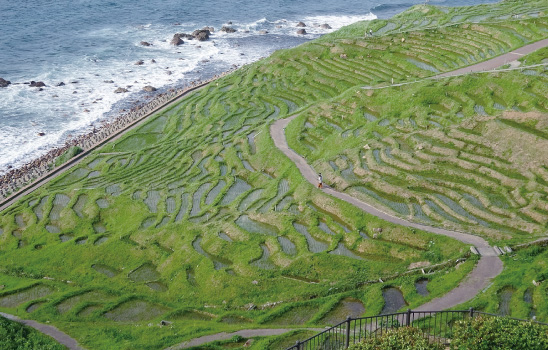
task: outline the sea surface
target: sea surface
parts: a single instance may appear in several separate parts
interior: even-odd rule
[[[269,1],[247,0],[47,0],[25,1],[0,0],[0,77],[15,83],[6,88],[0,88],[0,175],[10,166],[17,167],[45,153],[53,147],[63,145],[66,140],[118,115],[122,109],[130,107],[147,97],[142,87],[149,85],[156,87],[160,92],[171,87],[180,87],[194,80],[205,79],[232,67],[256,61],[278,49],[292,47],[357,21],[390,17],[415,4],[425,3],[417,0],[302,0],[298,1],[276,0]],[[210,25],[216,29],[208,42],[188,41],[178,47],[169,45],[174,33],[188,33]],[[496,2],[492,0],[431,0],[430,5],[459,6]],[[296,24],[300,21],[306,22],[307,36],[296,35]],[[47,86],[40,90],[21,83],[33,81],[44,81]],[[218,31],[225,24],[238,31],[230,35]],[[128,88],[128,93],[114,94],[118,87]],[[318,26],[326,22],[334,29],[324,30]],[[141,46],[140,41],[150,42],[151,46]],[[145,64],[134,65],[141,59]],[[265,29],[269,34],[260,34]]]

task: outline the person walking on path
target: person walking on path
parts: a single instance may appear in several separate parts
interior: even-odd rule
[[[322,189],[323,187],[323,178],[321,173],[319,173],[318,176],[318,188]]]

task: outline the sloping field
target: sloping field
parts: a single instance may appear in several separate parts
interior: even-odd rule
[[[502,239],[508,244],[508,239],[519,241],[543,234],[548,221],[546,196],[548,192],[546,167],[548,162],[541,150],[548,135],[547,76],[545,66],[535,70],[489,73],[378,90],[357,89],[337,102],[313,107],[300,115],[300,128],[290,131],[294,136],[294,148],[316,160],[316,165],[336,187],[378,205],[395,214],[421,222],[446,226],[468,231],[481,233],[496,241]],[[321,145],[330,145],[327,150]]]
[[[293,130],[295,149],[315,160],[330,182],[371,199],[404,216],[415,216],[421,209],[425,220],[438,223],[477,224],[469,215],[490,224],[483,232],[489,236],[496,229],[513,238],[538,232],[541,223],[515,205],[521,203],[506,187],[524,183],[525,190],[537,191],[540,204],[543,191],[533,189],[530,174],[499,153],[510,147],[496,143],[486,132],[492,124],[511,134],[517,132],[530,142],[544,132],[540,125],[523,123],[522,117],[511,114],[494,118],[494,103],[485,96],[496,97],[503,108],[544,111],[544,72],[502,74],[487,88],[480,84],[482,77],[456,78],[445,83],[422,83],[421,97],[409,95],[411,88],[369,92],[360,88],[430,76],[483,60],[548,36],[548,20],[541,15],[493,24],[462,24],[428,31],[363,38],[324,39],[290,50],[285,50],[212,83],[156,115],[143,126],[96,151],[87,160],[3,212],[0,221],[0,309],[45,322],[50,321],[89,348],[162,348],[199,335],[243,328],[331,324],[350,299],[362,313],[375,315],[383,310],[383,288],[396,285],[411,308],[453,289],[474,265],[474,257],[455,267],[455,260],[466,255],[468,248],[454,240],[388,224],[328,197],[305,182],[291,162],[275,149],[268,134],[268,123],[301,111],[301,127]],[[384,180],[380,175],[399,180],[400,163],[407,164],[411,177],[426,176],[412,166],[431,164],[430,157],[445,155],[448,160],[458,149],[460,139],[467,157],[456,155],[448,170],[458,172],[447,181],[460,177],[461,161],[486,170],[477,176],[496,188],[493,201],[472,191],[469,208],[447,191],[422,197],[394,180]],[[451,261],[427,274],[429,295],[420,295],[414,283],[421,278],[421,268]],[[406,110],[389,104],[388,94],[401,94],[410,101]],[[522,79],[529,79],[527,89],[512,100],[508,95]],[[504,4],[483,8],[509,14],[515,9]],[[539,211],[527,194],[518,192],[533,212]],[[491,216],[469,211],[482,204]],[[413,152],[419,143],[424,144],[422,159]],[[416,275],[394,277],[417,266]],[[466,212],[448,213],[454,202]],[[476,94],[458,93],[463,83]],[[474,121],[468,118],[483,111],[486,115]],[[438,96],[443,84],[447,84],[447,95]],[[385,183],[382,194],[372,183]],[[427,199],[440,209],[429,211]],[[443,129],[462,133],[443,136]],[[509,222],[529,225],[515,229]],[[484,159],[496,155],[493,165]]]

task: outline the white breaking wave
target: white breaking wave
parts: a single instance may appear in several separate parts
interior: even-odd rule
[[[284,42],[261,44],[259,35],[302,37],[296,34],[298,22],[281,19],[270,21],[266,17],[256,21],[227,25],[236,29],[237,33],[222,33],[218,27],[208,41],[185,40],[184,44],[174,48],[170,43],[174,33],[191,33],[194,29],[204,27],[189,23],[178,25],[159,25],[149,24],[119,28],[104,28],[85,33],[79,38],[84,44],[93,46],[86,56],[68,58],[66,64],[45,66],[39,76],[17,76],[17,82],[30,81],[44,81],[48,86],[41,91],[26,85],[12,85],[0,91],[0,174],[4,173],[9,165],[20,166],[46,153],[53,147],[63,145],[68,138],[82,133],[110,114],[118,114],[119,110],[113,110],[121,101],[130,103],[143,98],[142,88],[149,85],[159,88],[180,84],[188,74],[211,69],[229,69],[233,64],[240,65],[250,63],[270,54],[274,49],[281,48]],[[308,40],[330,32],[357,21],[376,19],[375,15],[371,13],[361,16],[321,16],[305,17],[301,20],[307,24]],[[126,88],[128,93],[114,94],[116,88]],[[333,29],[322,29],[319,25],[328,23]],[[245,45],[248,37],[253,38],[253,45]],[[151,46],[140,45],[142,41],[149,42]],[[54,86],[62,81],[64,86]],[[36,136],[43,131],[46,136]],[[142,65],[135,65],[139,61],[143,61]]]

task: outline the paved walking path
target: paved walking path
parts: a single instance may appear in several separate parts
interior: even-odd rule
[[[66,347],[71,350],[84,350],[84,348],[79,345],[77,341],[65,333],[61,331],[55,327],[50,325],[43,324],[33,320],[28,320],[20,319],[19,317],[1,312],[0,311],[0,315],[8,319],[22,324],[33,328],[36,330],[53,338],[58,342]]]

